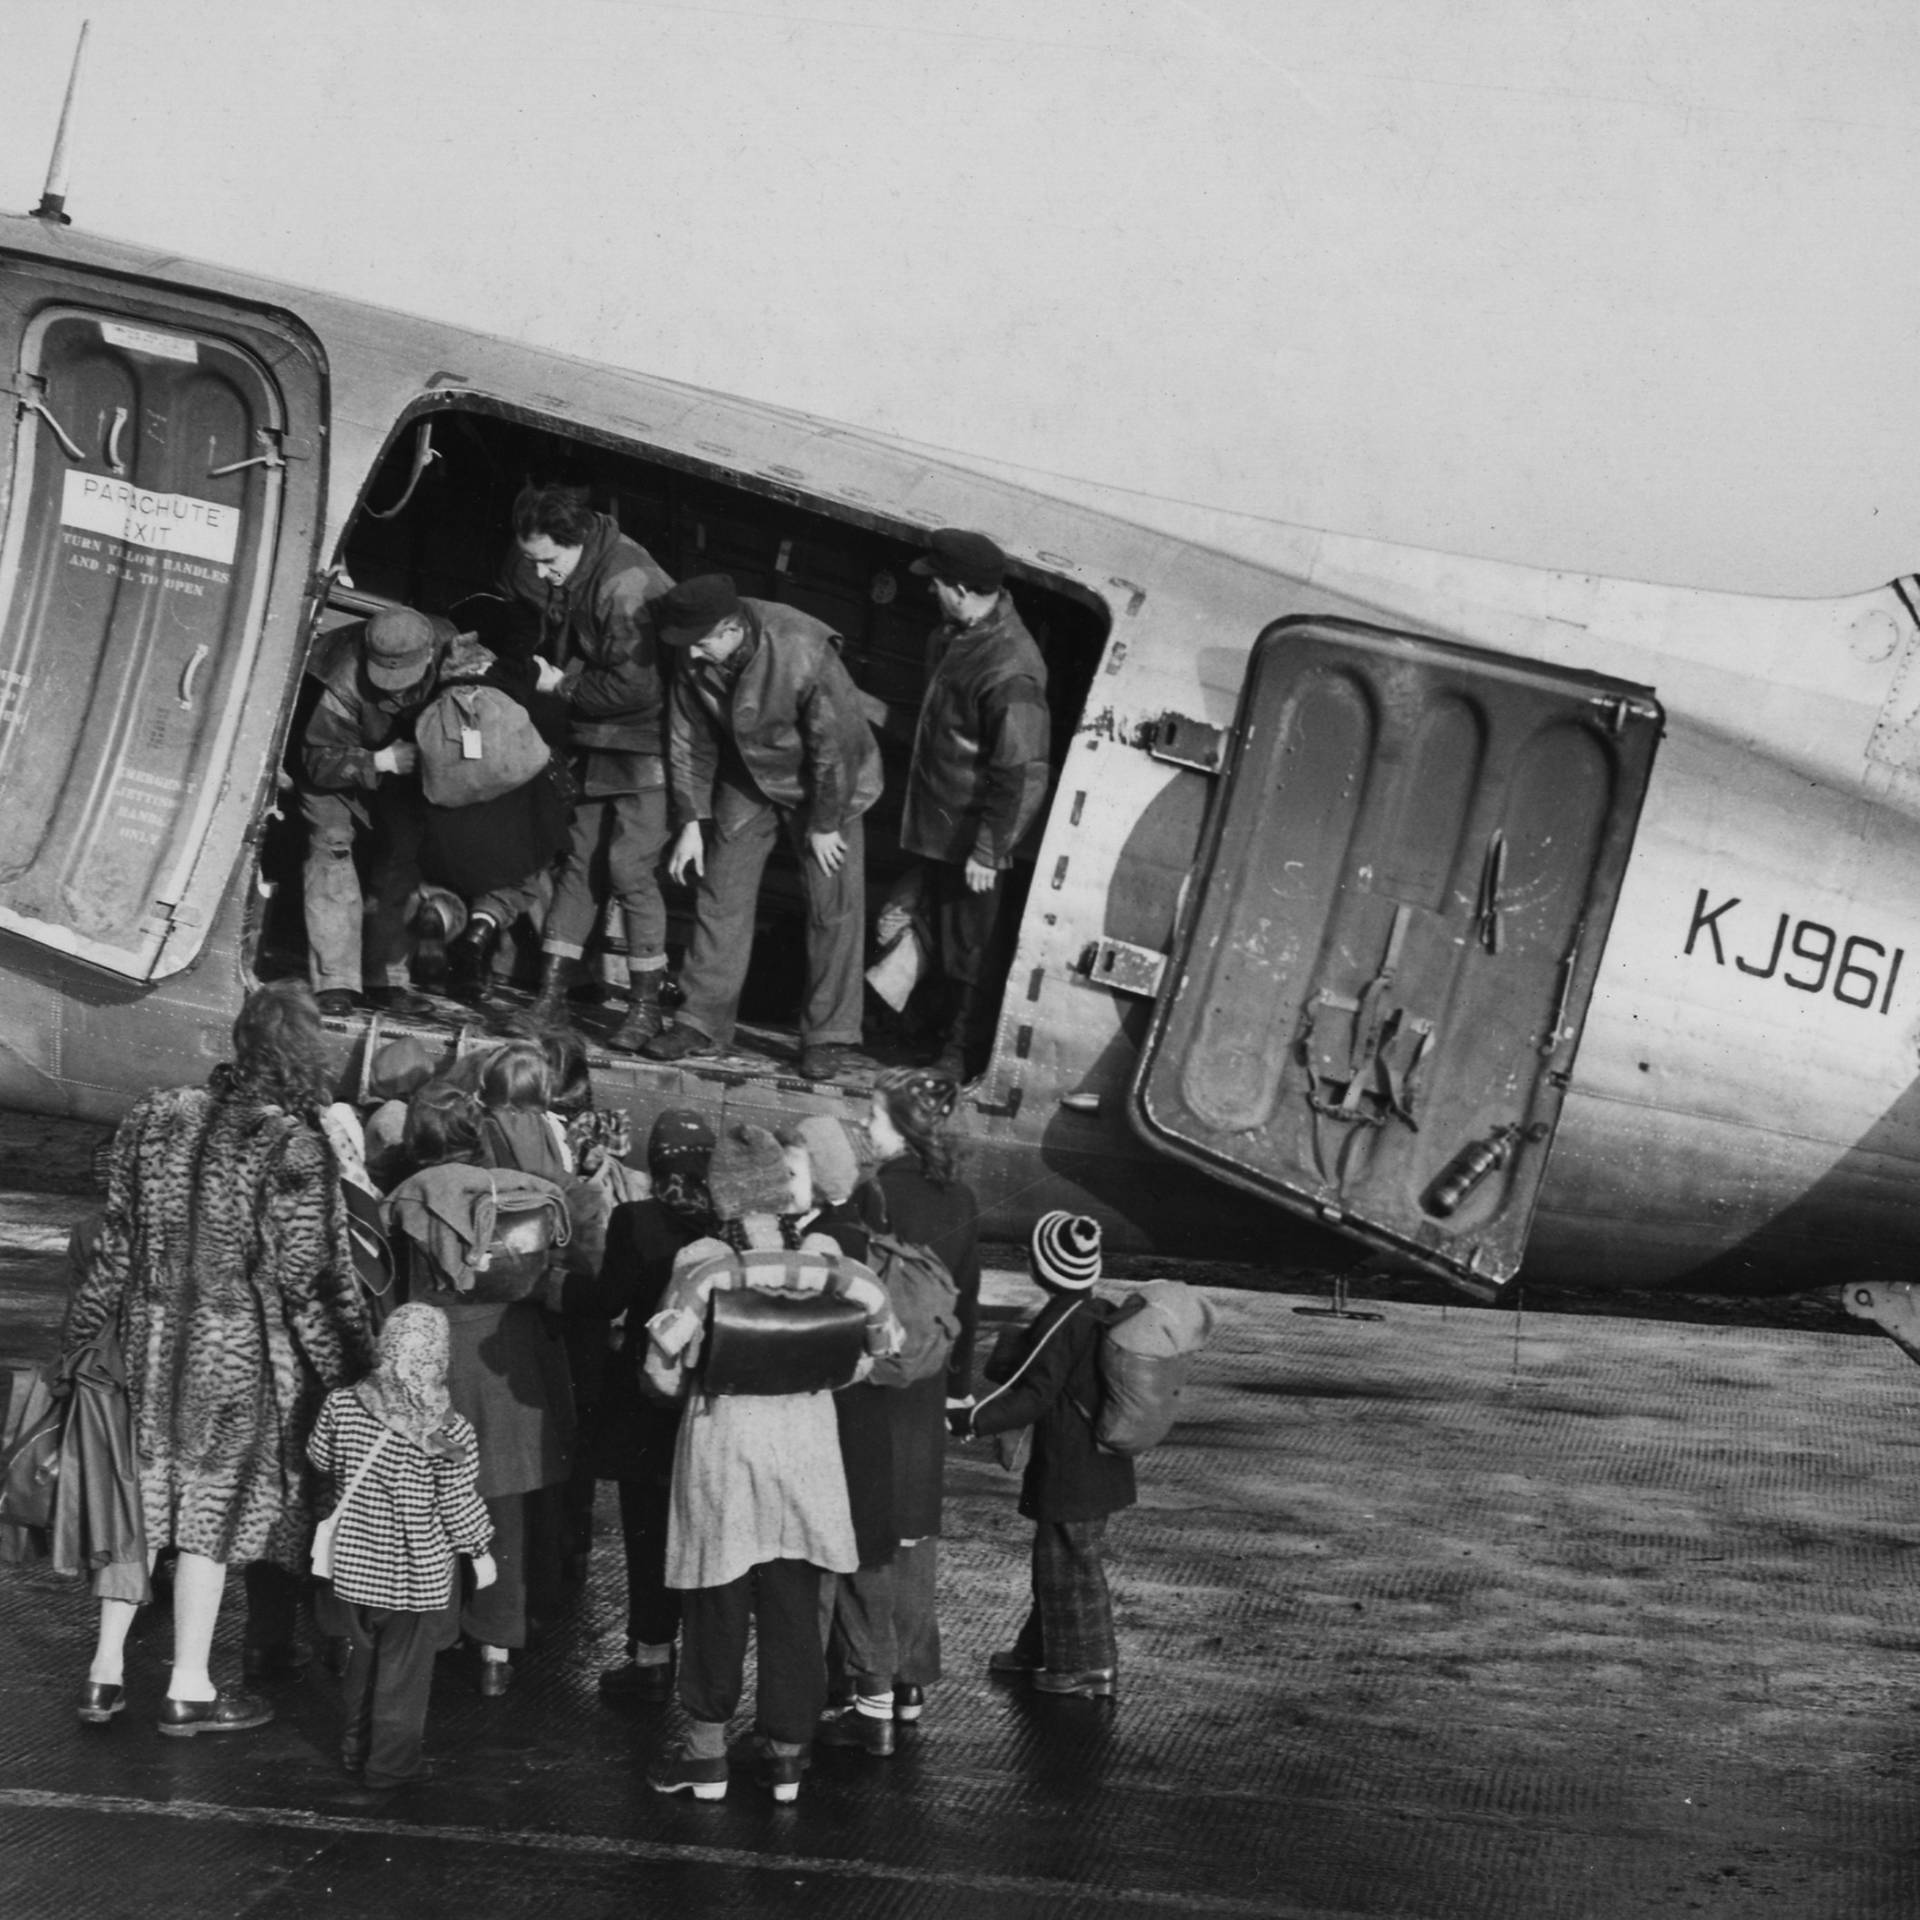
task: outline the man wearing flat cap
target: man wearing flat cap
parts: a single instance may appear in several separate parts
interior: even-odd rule
[[[432,1004],[409,985],[408,905],[420,878],[419,861],[426,816],[413,735],[415,722],[436,692],[439,668],[456,635],[453,626],[407,607],[380,610],[362,627],[342,627],[317,642],[306,668],[321,690],[303,734],[301,808],[308,831],[304,900],[311,980],[323,1012],[344,1015],[361,997],[363,954],[369,983],[364,999],[385,1011],[413,1018],[433,1012]],[[372,841],[372,901],[364,906],[353,850],[361,834]]]
[[[759,884],[777,833],[785,829],[794,842],[807,902],[807,971],[799,1069],[806,1078],[827,1079],[842,1069],[861,1036],[865,896],[863,817],[882,791],[881,761],[857,691],[839,657],[837,638],[825,624],[787,605],[741,597],[728,576],[714,574],[683,581],[658,602],[659,638],[681,655],[667,709],[668,794],[678,832],[667,862],[673,879],[699,875],[695,927],[682,977],[684,1002],[672,1026],[642,1049],[649,1058],[672,1060],[718,1052],[730,1046],[750,955]]]
[[[945,1031],[937,1065],[960,1081],[985,1070],[997,1002],[991,952],[1009,869],[1044,800],[1048,785],[1050,730],[1045,662],[1005,591],[1006,556],[986,534],[960,529],[940,529],[912,570],[930,578],[943,617],[929,644],[927,677],[918,719],[901,825],[902,850],[919,857],[894,899],[911,894],[932,937],[935,969],[946,990]],[[888,937],[891,912],[882,918],[881,938]]]

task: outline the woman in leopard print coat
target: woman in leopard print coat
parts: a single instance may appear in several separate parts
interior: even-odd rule
[[[132,1109],[113,1140],[105,1216],[67,1314],[62,1347],[71,1354],[111,1321],[119,1330],[133,1418],[148,1549],[177,1547],[175,1659],[162,1732],[226,1731],[264,1723],[271,1710],[248,1695],[216,1696],[206,1664],[227,1566],[265,1560],[298,1570],[314,1524],[304,1466],[305,1443],[326,1393],[366,1372],[373,1345],[358,1290],[336,1162],[314,1119],[327,1093],[317,1007],[304,983],[277,982],[251,994],[234,1026],[235,1058],[207,1087],[153,1091]],[[103,1599],[100,1643],[80,1708],[82,1719],[102,1723],[121,1708],[122,1651],[133,1608],[125,1601]]]

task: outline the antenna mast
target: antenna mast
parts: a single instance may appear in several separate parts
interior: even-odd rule
[[[72,223],[64,210],[67,180],[69,131],[91,21],[82,21],[42,198],[33,216],[49,223],[64,225]]]

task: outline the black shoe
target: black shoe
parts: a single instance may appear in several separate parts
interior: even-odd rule
[[[318,1007],[323,1016],[337,1018],[350,1017],[359,1010],[359,996],[352,990],[341,988],[333,988],[318,991],[315,996]]]
[[[84,1723],[91,1725],[108,1725],[113,1717],[124,1710],[126,1703],[123,1684],[86,1682],[83,1687],[77,1709],[78,1718]]]
[[[666,1702],[674,1696],[675,1673],[672,1661],[642,1667],[630,1659],[602,1673],[599,1679],[599,1690],[603,1698],[614,1703]]]
[[[828,1747],[858,1749],[877,1757],[891,1756],[895,1748],[894,1725],[891,1716],[884,1719],[862,1713],[857,1706],[847,1706],[822,1718],[815,1732],[816,1744]]]
[[[243,1649],[243,1678],[250,1684],[279,1680],[297,1681],[304,1677],[310,1665],[310,1655],[305,1647],[295,1641],[266,1646],[248,1646]]]
[[[541,976],[536,997],[528,1009],[528,1018],[539,1024],[566,1024],[568,1019],[568,1000],[570,991],[578,973],[578,963],[570,957],[543,952],[541,960]]]
[[[1110,1668],[1070,1671],[1041,1668],[1032,1674],[1032,1683],[1036,1691],[1056,1695],[1112,1698],[1115,1692],[1115,1671]]]
[[[397,1798],[408,1790],[432,1778],[433,1768],[432,1762],[424,1762],[416,1773],[399,1780],[366,1780],[339,1793],[330,1803],[334,1807],[366,1812],[382,1812],[393,1806]]]
[[[608,1038],[606,1044],[614,1050],[635,1053],[643,1052],[649,1043],[663,1032],[664,1020],[659,998],[660,974],[655,972],[645,976],[636,976],[629,1010],[623,1022]]]
[[[482,1660],[479,1665],[479,1693],[484,1698],[492,1699],[504,1696],[512,1684],[513,1670],[510,1661]]]
[[[275,1709],[259,1696],[243,1692],[222,1691],[212,1701],[187,1701],[168,1697],[163,1704],[157,1731],[170,1737],[188,1737],[206,1733],[233,1733],[255,1729],[273,1721]]]
[[[643,1057],[660,1061],[675,1061],[687,1058],[713,1056],[721,1052],[717,1044],[700,1030],[684,1023],[675,1023],[639,1048]]]
[[[728,1762],[725,1757],[707,1758],[692,1754],[684,1740],[676,1740],[648,1767],[646,1781],[653,1790],[664,1793],[691,1792],[696,1799],[711,1802],[725,1798],[728,1782]]]
[[[390,985],[365,989],[363,999],[376,1010],[396,1018],[409,1019],[425,1019],[435,1016],[436,1007],[433,1001],[407,987]]]
[[[447,953],[449,988],[452,995],[469,1005],[482,1006],[488,1000],[494,958],[500,941],[501,929],[491,915],[475,913],[461,934],[450,945]]]
[[[925,1696],[924,1689],[918,1683],[896,1682],[893,1690],[894,1716],[897,1721],[910,1724],[919,1721],[924,1710]]]
[[[1028,1680],[1042,1669],[1041,1664],[1028,1659],[1016,1649],[994,1651],[988,1658],[988,1677],[1010,1680]]]
[[[800,1076],[811,1081],[828,1081],[859,1071],[867,1064],[854,1047],[835,1043],[818,1043],[802,1045],[797,1065]]]

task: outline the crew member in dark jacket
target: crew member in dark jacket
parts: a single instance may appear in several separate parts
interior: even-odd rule
[[[361,992],[363,944],[370,1002],[403,1017],[431,1013],[432,1004],[409,987],[408,907],[420,879],[420,850],[426,820],[413,724],[435,693],[438,669],[453,632],[411,608],[388,608],[361,626],[339,628],[316,643],[305,669],[321,688],[301,741],[301,809],[309,834],[303,881],[310,976],[322,1012],[337,1015],[350,1011]],[[365,912],[353,853],[356,839],[364,834],[374,837],[373,900]]]
[[[1018,1511],[1036,1523],[1032,1555],[1032,1608],[1013,1647],[990,1656],[989,1671],[1059,1695],[1112,1696],[1118,1652],[1102,1552],[1107,1517],[1137,1499],[1132,1460],[1099,1450],[1093,1429],[1101,1394],[1097,1357],[1102,1330],[1117,1309],[1091,1292],[1102,1273],[1099,1223],[1055,1210],[1038,1221],[1030,1241],[1030,1271],[1050,1297],[1035,1318],[997,1349],[986,1374],[1002,1386],[954,1416],[957,1430],[973,1438],[1030,1426],[1035,1430]]]
[[[990,975],[992,942],[1005,892],[1005,877],[1044,800],[1050,772],[1046,666],[1003,585],[1008,565],[1001,549],[983,533],[941,528],[912,570],[931,577],[944,620],[932,637],[901,826],[901,848],[919,858],[894,899],[913,895],[932,936],[934,965],[947,997],[945,1037],[937,1065],[960,1081],[985,1069],[998,995]],[[897,929],[885,914],[880,937],[889,939]]]
[[[668,766],[673,812],[680,829],[668,863],[673,878],[701,874],[694,931],[682,979],[686,999],[671,1028],[643,1049],[649,1057],[670,1060],[714,1053],[730,1045],[750,955],[759,882],[777,833],[783,826],[794,839],[807,901],[807,982],[798,1070],[807,1078],[832,1078],[861,1037],[864,928],[864,815],[881,793],[881,760],[858,692],[839,658],[836,636],[821,622],[786,605],[741,598],[726,575],[704,575],[680,584],[660,604],[660,639],[684,654],[672,684],[668,724]],[[710,848],[701,822],[713,824]]]
[[[662,682],[650,608],[673,583],[646,550],[621,533],[611,517],[589,509],[577,488],[548,485],[524,488],[512,511],[515,548],[503,573],[506,590],[537,609],[542,619],[540,691],[563,694],[570,710],[569,742],[579,756],[580,801],[575,810],[571,845],[543,933],[543,976],[535,1016],[548,1019],[565,1016],[566,996],[599,911],[610,893],[624,911],[632,996],[630,1012],[608,1043],[629,1052],[660,1030],[659,993],[666,964],[666,918],[657,871],[669,828],[662,749]]]

